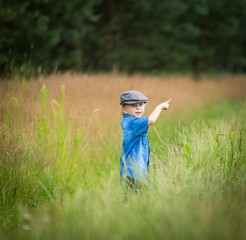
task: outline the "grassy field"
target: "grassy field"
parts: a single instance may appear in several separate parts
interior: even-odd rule
[[[22,79],[0,83],[0,239],[224,239],[246,239],[246,150],[245,146],[246,90],[246,76],[230,76],[207,78],[195,83],[187,76],[172,76],[154,77],[137,75],[133,76],[113,75],[82,75],[64,74],[44,77],[29,81]],[[151,149],[151,162],[148,188],[140,195],[131,195],[127,209],[122,200],[123,190],[119,182],[119,159],[121,151],[121,133],[120,124],[121,118],[119,102],[120,93],[132,89],[143,91],[149,98],[146,114],[150,113],[157,104],[170,98],[173,99],[170,109],[163,112],[156,124],[149,129],[149,134]]]

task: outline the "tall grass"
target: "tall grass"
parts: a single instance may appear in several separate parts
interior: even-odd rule
[[[118,165],[119,161],[120,147],[111,140],[114,136],[106,136],[100,146],[100,157],[90,149],[89,141],[86,133],[86,129],[73,126],[73,116],[65,116],[64,105],[66,100],[65,87],[61,87],[61,100],[50,99],[48,89],[43,85],[39,96],[40,116],[31,117],[31,122],[28,126],[23,124],[24,119],[17,98],[9,98],[15,105],[15,114],[18,120],[13,117],[12,111],[6,111],[1,125],[0,180],[1,193],[0,198],[0,212],[1,230],[0,237],[14,239],[229,239],[245,239],[246,209],[244,202],[246,194],[245,127],[245,104],[237,102],[238,109],[231,101],[187,116],[160,119],[154,128],[150,129],[150,139],[152,151],[149,184],[142,194],[130,196],[128,207],[123,204],[124,189],[119,183]]]
[[[0,127],[1,132],[0,171],[0,185],[2,190],[0,196],[0,204],[1,212],[0,216],[2,229],[13,229],[16,223],[19,209],[23,207],[32,208],[37,208],[41,203],[54,200],[57,197],[65,194],[71,194],[79,183],[81,177],[77,173],[83,168],[78,166],[78,159],[83,157],[83,143],[82,128],[73,129],[72,124],[72,116],[66,119],[63,111],[65,98],[65,89],[63,85],[61,88],[61,102],[52,99],[52,105],[50,110],[48,92],[44,84],[40,91],[40,104],[41,112],[40,116],[35,118],[31,117],[31,123],[27,125],[23,123],[23,111],[18,107],[14,113],[18,118],[14,118],[13,113],[13,109],[6,110],[3,120]],[[8,100],[13,101],[18,105],[18,101],[14,96]]]
[[[167,153],[167,158],[159,154],[152,159],[152,167],[150,173],[149,187],[141,195],[131,195],[127,209],[122,201],[123,189],[119,186],[117,170],[112,169],[108,177],[101,180],[101,184],[92,189],[84,187],[78,188],[74,195],[62,200],[58,199],[47,206],[44,206],[33,213],[26,208],[20,215],[17,236],[27,239],[147,239],[245,239],[246,208],[245,203],[246,190],[245,186],[246,180],[245,145],[245,127],[242,121],[234,118],[220,121],[220,125],[216,122],[208,124],[195,121],[191,126],[183,126],[176,132],[178,140],[171,142],[167,139],[163,139]]]

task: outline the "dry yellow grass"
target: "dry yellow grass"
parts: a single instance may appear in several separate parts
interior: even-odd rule
[[[143,76],[141,75],[130,76],[106,74],[91,75],[81,74],[71,74],[69,73],[60,75],[57,74],[46,77],[40,77],[31,82],[26,81],[10,82],[0,82],[0,90],[1,96],[0,100],[1,112],[1,116],[6,108],[16,104],[8,100],[13,96],[17,98],[20,104],[22,110],[26,112],[27,116],[39,114],[40,110],[40,105],[38,97],[42,85],[46,84],[49,94],[49,98],[59,100],[61,97],[61,86],[64,85],[66,90],[65,110],[67,116],[72,115],[75,123],[98,133],[99,128],[101,133],[104,131],[109,131],[108,127],[112,126],[113,132],[116,125],[119,124],[121,118],[119,100],[121,92],[132,89],[138,90],[143,92],[149,97],[149,101],[146,113],[147,114],[159,103],[170,98],[173,99],[168,115],[175,115],[183,111],[197,107],[202,107],[224,99],[233,98],[238,98],[245,99],[246,95],[246,76],[232,77],[228,76],[224,79],[203,79],[198,82],[193,81],[190,77],[184,76],[158,77]]]

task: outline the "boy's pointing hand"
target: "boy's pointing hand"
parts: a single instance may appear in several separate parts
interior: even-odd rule
[[[169,108],[169,104],[171,100],[172,102],[172,99],[171,99],[167,100],[167,101],[162,103],[162,108],[163,110],[167,110]]]

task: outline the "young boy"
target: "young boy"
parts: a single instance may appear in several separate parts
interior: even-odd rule
[[[150,151],[148,138],[147,134],[149,126],[155,123],[159,116],[162,110],[167,110],[169,107],[169,103],[171,99],[158,105],[151,114],[147,117],[142,117],[145,111],[145,107],[148,99],[143,93],[136,91],[131,90],[122,93],[120,97],[120,104],[122,107],[122,112],[123,118],[121,122],[122,134],[122,154],[120,160],[120,172],[121,180],[123,180],[126,185],[126,195],[129,188],[135,192],[138,192],[141,184],[146,182],[146,180],[149,164]],[[125,200],[127,200],[127,196],[125,195]]]

